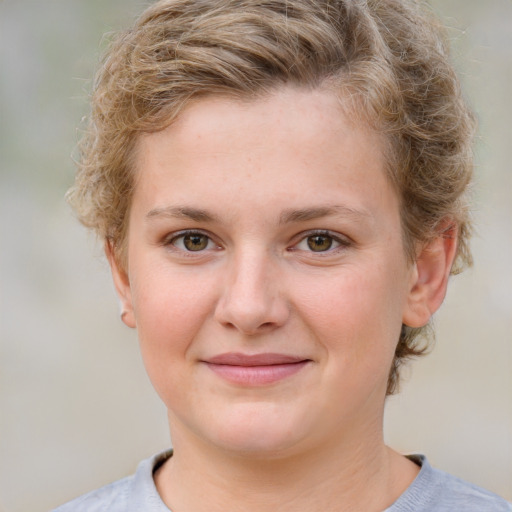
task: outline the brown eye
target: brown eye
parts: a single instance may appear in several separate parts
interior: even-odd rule
[[[191,234],[187,234],[182,237],[183,241],[183,245],[187,251],[199,251],[203,250],[207,248],[209,243],[209,238],[205,235],[198,233]]]
[[[307,237],[307,244],[310,250],[316,252],[322,252],[331,249],[333,244],[333,240],[331,236],[317,234]]]

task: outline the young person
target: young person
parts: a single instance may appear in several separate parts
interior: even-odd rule
[[[141,463],[136,474],[64,505],[58,511],[288,511],[511,511],[511,506],[497,496],[432,468],[424,456],[404,457],[383,444],[382,424],[385,397],[397,390],[401,363],[425,350],[418,337],[444,299],[449,275],[470,264],[467,192],[471,178],[473,118],[463,100],[437,22],[417,3],[410,0],[342,1],[163,0],[149,7],[130,30],[118,35],[107,52],[96,81],[90,127],[83,144],[81,164],[70,198],[84,224],[102,236],[122,308],[122,321],[138,331],[142,355],[152,383],[167,407],[173,450]]]

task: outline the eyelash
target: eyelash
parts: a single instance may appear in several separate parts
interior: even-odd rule
[[[320,256],[330,254],[351,246],[352,242],[346,238],[327,230],[315,230],[301,233],[299,240],[290,247],[287,251],[303,251]],[[199,254],[208,249],[213,249],[209,245],[214,244],[216,249],[220,249],[219,245],[215,243],[209,234],[200,230],[186,230],[174,234],[164,240],[164,246],[173,246],[173,249],[187,255],[191,256],[195,253]],[[185,240],[186,237],[195,237],[206,237],[207,241],[207,245],[203,248],[201,248],[196,251],[187,249],[186,247],[177,247],[176,242],[181,239]],[[316,251],[312,250],[308,240],[314,237],[324,237],[331,240],[331,244],[336,244],[335,248],[330,246],[324,250]],[[310,250],[298,247],[303,243],[307,244]]]
[[[212,249],[212,247],[207,247],[212,244],[213,244],[217,250],[221,247],[214,242],[211,236],[207,233],[200,230],[186,230],[177,233],[173,233],[172,236],[167,237],[164,241],[163,245],[170,247],[179,252],[188,256],[192,256],[195,253],[199,254],[205,251],[205,249]],[[185,240],[186,237],[195,237],[193,236],[202,237],[206,237],[207,241],[207,246],[203,249],[198,250],[196,251],[192,250],[188,250],[177,246],[176,242],[181,239]]]
[[[292,246],[288,251],[304,251],[318,256],[331,255],[351,246],[352,242],[347,238],[327,230],[313,230],[300,235],[299,241]],[[307,244],[310,249],[312,249],[307,240],[314,237],[324,237],[330,239],[333,244],[338,244],[334,247],[328,247],[326,250],[320,251],[309,250],[305,248],[300,250],[299,245],[303,243]]]

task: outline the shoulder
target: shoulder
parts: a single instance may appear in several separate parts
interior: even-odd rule
[[[455,510],[462,512],[512,512],[512,505],[497,495],[445,472],[432,467],[424,456],[411,456],[410,458],[421,466],[420,472],[415,480],[402,496],[389,508],[386,512],[403,512],[413,510],[420,512],[451,512]]]
[[[84,511],[91,512],[97,512],[107,510],[114,512],[125,512],[128,499],[134,476],[123,479],[79,497],[57,508],[52,512],[80,512]]]
[[[168,512],[168,508],[164,505],[159,496],[153,481],[153,470],[171,456],[171,452],[165,452],[145,460],[140,463],[135,474],[83,495],[57,508],[53,512],[133,512],[141,510],[149,512]]]

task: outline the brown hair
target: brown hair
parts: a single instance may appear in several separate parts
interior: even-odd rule
[[[126,265],[125,247],[129,210],[134,184],[133,155],[139,133],[159,131],[169,125],[192,98],[218,94],[249,98],[267,94],[286,83],[311,89],[329,83],[344,98],[350,98],[352,113],[363,118],[386,137],[388,144],[388,173],[400,197],[405,249],[412,260],[417,246],[439,236],[441,224],[448,219],[458,230],[458,250],[453,273],[472,263],[467,240],[471,232],[466,199],[472,172],[472,138],[475,122],[462,97],[458,80],[450,63],[442,30],[433,16],[419,2],[412,0],[194,0],[162,0],[150,6],[130,29],[117,35],[108,49],[95,80],[89,125],[83,137],[76,183],[69,193],[69,198],[83,224],[93,229],[113,246],[120,263]],[[428,346],[417,341],[422,330],[403,326],[388,383],[388,394],[396,391],[399,367],[406,358],[424,353]]]

